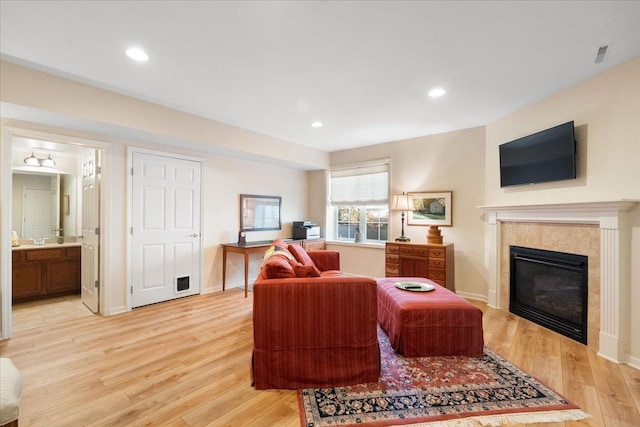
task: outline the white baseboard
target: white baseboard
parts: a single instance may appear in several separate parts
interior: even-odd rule
[[[125,313],[128,311],[125,306],[118,306],[109,308],[108,313],[100,313],[106,317],[106,316],[110,316]]]
[[[628,365],[637,370],[640,370],[640,359],[639,357],[629,356],[629,361],[628,359],[627,365]]]
[[[488,301],[487,296],[479,294],[470,293],[466,292],[456,291],[456,294],[464,298],[469,299],[475,300],[482,301],[486,303]]]

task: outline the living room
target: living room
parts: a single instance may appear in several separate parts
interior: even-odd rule
[[[318,169],[389,157],[394,166],[391,173],[392,193],[449,189],[454,193],[454,227],[442,228],[445,242],[456,243],[456,288],[461,295],[479,299],[488,299],[488,273],[485,264],[485,224],[480,206],[525,205],[638,200],[636,128],[638,59],[634,59],[485,126],[336,152],[330,154],[295,146],[290,149],[284,141],[268,141],[271,147],[282,146],[282,158],[272,160],[273,165],[207,153],[211,150],[205,143],[218,138],[218,127],[238,134],[234,144],[249,132],[148,103],[2,61],[3,102],[19,105],[28,95],[33,105],[52,104],[51,91],[65,91],[65,105],[48,105],[62,113],[73,107],[75,97],[113,100],[113,106],[104,101],[94,106],[93,119],[143,107],[144,116],[123,114],[112,121],[125,120],[133,127],[149,131],[166,120],[152,118],[171,113],[173,143],[189,136],[200,152],[171,146],[173,152],[199,155],[206,160],[204,186],[209,196],[205,200],[203,238],[204,256],[203,293],[221,289],[221,251],[218,244],[236,241],[239,211],[231,215],[219,215],[221,210],[238,209],[237,197],[240,193],[281,195],[283,199],[283,228],[281,232],[253,232],[248,241],[291,237],[291,221],[307,218],[324,224],[324,194],[316,189],[323,188],[324,172],[285,167],[276,163],[297,158],[314,159],[317,164],[304,167]],[[582,148],[578,168],[583,172],[575,182],[563,182],[506,190],[499,188],[497,149],[498,144],[571,120],[576,122],[578,146]],[[110,215],[111,240],[109,277],[103,309],[105,316],[126,311],[126,284],[125,253],[118,243],[125,240],[126,217],[116,211]],[[384,252],[383,247],[338,244],[343,257],[344,269],[355,274],[384,276]],[[111,138],[111,200],[114,206],[126,206],[125,176],[126,146],[135,142]],[[86,133],[53,126],[45,121],[37,123],[5,118],[4,125],[40,132],[86,137]],[[630,356],[636,366],[640,353],[639,332],[631,328]],[[406,235],[416,242],[426,241],[426,228],[405,226]],[[637,304],[638,272],[634,269],[630,273],[631,304]],[[230,282],[241,286],[242,267],[238,263],[230,272]],[[630,231],[637,228],[638,214],[635,210],[629,217]],[[392,236],[398,233],[398,215],[391,217]],[[638,259],[637,241],[633,238],[630,259]],[[153,149],[165,146],[135,141],[136,146]],[[204,127],[212,131],[192,136],[193,129]],[[252,263],[250,275],[255,278],[259,264]],[[630,318],[629,326],[636,329],[640,319]],[[629,310],[630,316],[638,316],[638,310]],[[268,137],[254,135],[265,143]]]
[[[239,224],[238,194],[262,194],[282,196],[283,229],[277,232],[252,232],[248,241],[291,237],[291,221],[306,219],[317,221],[325,232],[325,173],[331,168],[388,158],[392,166],[390,175],[391,193],[442,190],[453,191],[453,227],[441,228],[445,242],[455,243],[456,290],[462,296],[483,301],[497,301],[499,272],[492,270],[493,245],[490,218],[491,207],[581,204],[632,201],[636,205],[624,213],[623,239],[626,243],[627,269],[621,272],[627,287],[621,292],[628,351],[620,361],[640,368],[640,270],[636,261],[640,258],[640,166],[640,102],[640,57],[635,57],[568,87],[561,87],[553,94],[496,119],[459,129],[330,152],[294,143],[97,87],[4,58],[0,65],[3,145],[0,154],[2,197],[2,238],[11,234],[10,215],[6,212],[4,199],[11,170],[11,137],[24,135],[100,142],[108,145],[108,206],[105,211],[109,227],[105,229],[107,267],[101,311],[105,317],[128,311],[127,302],[128,263],[126,245],[128,221],[125,209],[128,203],[127,178],[128,146],[198,157],[203,161],[203,192],[202,245],[203,251],[202,294],[222,290],[222,256],[220,244],[236,241]],[[499,185],[498,145],[571,120],[575,121],[578,146],[578,179],[503,190]],[[328,241],[327,248],[340,250],[344,272],[384,277],[384,246]],[[228,280],[231,286],[242,287],[243,264],[237,259],[230,268]],[[405,225],[405,233],[414,242],[426,242],[426,227]],[[6,283],[10,250],[2,245],[2,282]],[[400,214],[390,215],[390,238],[400,234]],[[250,262],[250,278],[258,275],[259,255]],[[6,337],[6,306],[2,300],[3,337]]]

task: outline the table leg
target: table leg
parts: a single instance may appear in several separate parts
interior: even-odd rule
[[[247,298],[248,294],[248,274],[249,256],[248,252],[245,251],[244,256],[244,284],[245,298]]]
[[[227,252],[225,247],[223,247],[223,256],[222,275],[222,291],[225,291],[226,279],[226,266]]]

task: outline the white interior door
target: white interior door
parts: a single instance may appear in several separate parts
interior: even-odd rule
[[[131,301],[132,308],[200,293],[200,195],[201,163],[195,161],[154,154],[134,152],[132,157],[133,165],[132,174],[132,266]]]
[[[94,149],[88,149],[83,153],[82,168],[82,228],[83,232],[82,247],[81,288],[81,300],[92,312],[99,313],[99,271],[100,209],[99,199],[100,191],[100,164],[99,151]]]
[[[22,232],[22,236],[35,237],[42,237],[46,238],[52,235],[52,228],[51,205],[52,192],[48,189],[34,188],[24,188],[23,193],[23,206],[22,219],[23,223]],[[29,211],[29,215],[25,214]]]

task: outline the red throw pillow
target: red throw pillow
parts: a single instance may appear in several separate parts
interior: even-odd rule
[[[298,278],[306,278],[319,277],[321,276],[319,270],[313,265],[309,265],[297,264],[293,266],[295,273]]]
[[[263,265],[264,272],[267,279],[288,278],[296,278],[296,273],[293,267],[287,258],[280,256],[272,256],[267,259]]]
[[[294,244],[289,244],[288,247],[290,253],[294,256],[297,261],[306,266],[310,265],[315,266],[315,264],[306,251],[302,246]]]

